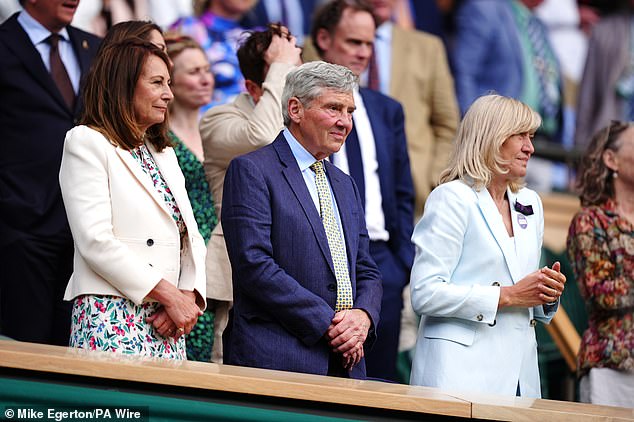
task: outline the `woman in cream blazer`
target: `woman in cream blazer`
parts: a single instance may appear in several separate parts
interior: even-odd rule
[[[83,123],[67,132],[60,173],[62,193],[75,245],[74,271],[66,290],[65,299],[74,301],[70,344],[76,347],[181,359],[185,358],[184,335],[189,333],[205,305],[204,242],[198,230],[184,184],[184,179],[173,150],[168,145],[165,117],[168,102],[173,98],[169,86],[169,60],[163,51],[153,44],[136,39],[114,43],[102,49],[87,77]]]
[[[543,212],[539,195],[521,186],[521,178],[525,176],[527,162],[534,150],[531,139],[541,120],[537,114],[521,102],[503,96],[489,95],[477,99],[467,112],[459,128],[450,166],[443,173],[440,184],[427,199],[424,214],[414,231],[412,239],[416,246],[416,256],[411,277],[411,295],[413,308],[421,317],[410,383],[450,390],[541,397],[534,326],[537,319],[548,323],[555,312],[565,281],[558,264],[538,270],[543,234]]]

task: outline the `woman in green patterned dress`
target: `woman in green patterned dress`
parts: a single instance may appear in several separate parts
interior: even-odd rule
[[[212,231],[218,221],[215,213],[212,195],[205,177],[203,166],[203,150],[198,125],[200,107],[210,102],[214,85],[214,81],[207,58],[198,44],[190,37],[177,34],[165,34],[165,38],[168,54],[173,63],[171,88],[175,98],[170,104],[170,137],[180,166],[185,178],[188,194],[200,232],[207,243]],[[189,360],[210,361],[213,342],[213,323],[214,315],[212,309],[207,309],[187,338],[187,356]]]

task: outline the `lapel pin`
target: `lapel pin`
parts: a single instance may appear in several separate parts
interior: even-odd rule
[[[532,205],[523,205],[517,201],[516,201],[514,205],[514,209],[518,212],[526,216],[535,214],[534,213],[532,207]]]
[[[517,214],[517,219],[519,226],[523,229],[525,229],[526,228],[528,224],[527,219],[523,214]]]
[[[86,50],[90,49],[89,48],[89,45],[87,40],[83,40],[81,44],[83,49]]]

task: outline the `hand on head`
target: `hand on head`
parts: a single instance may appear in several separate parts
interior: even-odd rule
[[[275,62],[297,65],[301,65],[301,48],[296,46],[296,38],[289,33],[285,27],[280,27],[281,35],[274,35],[268,48],[264,54],[264,60],[269,66]]]

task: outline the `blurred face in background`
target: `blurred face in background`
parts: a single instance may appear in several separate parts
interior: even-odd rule
[[[332,34],[328,33],[325,29],[321,29],[318,33],[316,39],[319,46],[323,51],[322,59],[327,62],[344,66],[348,68],[356,75],[360,75],[367,67],[373,52],[374,39],[375,35],[375,27],[372,15],[368,12],[355,10],[351,8],[345,9],[337,26]]]
[[[209,63],[204,53],[199,48],[187,48],[173,58],[173,75],[171,88],[174,96],[174,103],[189,108],[198,108],[209,103],[211,101],[214,85],[214,79],[210,69]]]
[[[23,4],[24,9],[36,20],[51,32],[57,33],[63,28],[71,23],[80,0],[25,0]]]
[[[238,20],[245,14],[254,7],[258,0],[211,0],[209,10],[213,13],[225,18]]]
[[[381,23],[391,20],[393,12],[395,0],[369,0],[370,3],[374,9],[374,13],[378,20],[380,25]]]

